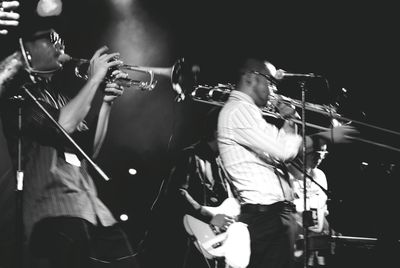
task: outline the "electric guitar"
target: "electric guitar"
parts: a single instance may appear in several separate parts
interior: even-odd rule
[[[189,235],[193,236],[195,239],[194,243],[197,248],[207,259],[211,259],[224,256],[223,244],[227,237],[226,233],[218,228],[202,221],[190,215],[186,214],[183,218],[184,227]],[[231,197],[225,199],[221,205],[217,207],[202,207],[212,213],[212,215],[223,214],[233,217],[239,216],[240,210],[240,206],[237,200]]]
[[[313,214],[314,226],[310,226],[309,230],[314,232],[319,233],[323,232],[325,218],[328,212],[326,203],[327,197],[325,193],[318,186],[307,179],[307,210],[311,210],[312,214]],[[293,187],[295,194],[298,198],[292,201],[296,206],[296,211],[298,212],[296,216],[296,220],[299,226],[303,228],[303,220],[301,215],[304,210],[304,189],[303,181],[297,179],[293,181]],[[323,185],[326,185],[326,178],[322,171],[315,169],[312,175],[317,182]]]

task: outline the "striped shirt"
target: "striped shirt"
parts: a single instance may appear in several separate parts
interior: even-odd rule
[[[262,116],[262,112],[255,104],[251,97],[242,92],[234,90],[225,104],[220,113],[218,121],[218,144],[222,161],[243,203],[260,204],[266,204],[266,205],[285,200],[293,200],[293,192],[289,183],[276,175],[274,165],[278,161],[282,162],[294,158],[297,154],[301,145],[302,140],[299,135],[287,133],[283,130],[278,129],[275,125],[267,123]]]
[[[49,217],[68,216],[82,218],[96,225],[100,223],[105,227],[117,223],[111,213],[98,197],[95,185],[87,170],[87,164],[85,160],[80,159],[80,166],[72,164],[66,160],[65,153],[76,153],[72,147],[64,139],[53,125],[37,107],[27,98],[24,102],[22,113],[23,117],[22,125],[23,131],[22,168],[24,172],[23,205],[23,217],[26,235],[28,240],[35,223],[42,219]],[[17,106],[9,102],[3,104],[1,114],[10,153],[14,166],[16,166],[17,154]],[[53,117],[57,121],[59,114],[59,108],[67,102],[62,96],[44,89],[36,89],[35,94],[41,104]],[[82,140],[84,135],[89,140],[90,136],[82,132],[89,129],[81,124],[78,130],[73,135],[74,141]]]

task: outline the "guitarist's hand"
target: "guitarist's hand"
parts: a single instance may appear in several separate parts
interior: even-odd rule
[[[223,231],[226,231],[230,224],[231,224],[236,221],[235,220],[234,218],[224,214],[217,214],[211,219],[210,224],[213,225]]]

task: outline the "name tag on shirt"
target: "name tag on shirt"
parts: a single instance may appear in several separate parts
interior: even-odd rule
[[[66,152],[64,153],[65,157],[65,161],[70,164],[78,167],[81,167],[81,163],[77,156],[75,154]]]

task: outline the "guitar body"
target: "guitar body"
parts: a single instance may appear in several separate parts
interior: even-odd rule
[[[307,209],[305,210],[311,211],[314,225],[308,227],[308,249],[310,253],[316,251],[328,251],[331,245],[329,238],[329,226],[326,220],[327,210],[326,202],[327,198],[326,194],[315,184],[313,184],[307,178]],[[293,201],[296,206],[297,212],[295,216],[299,229],[297,234],[295,246],[295,255],[296,261],[300,262],[304,260],[304,240],[303,225],[304,199],[304,190],[303,181],[297,179],[294,183],[294,190],[299,198],[298,198]],[[314,170],[314,173],[311,174],[316,181],[324,187],[328,187],[325,176],[321,171]],[[308,257],[311,259],[314,257]]]
[[[190,215],[184,215],[183,220],[184,226],[186,230],[189,235],[194,236],[195,240],[195,244],[198,249],[207,259],[211,259],[224,256],[223,245],[227,237],[226,233],[221,231],[207,223],[204,222]],[[240,206],[236,199],[232,198],[227,198],[220,206],[216,207],[203,207],[214,215],[221,214],[225,214],[229,216],[234,217],[238,216],[240,212]]]

